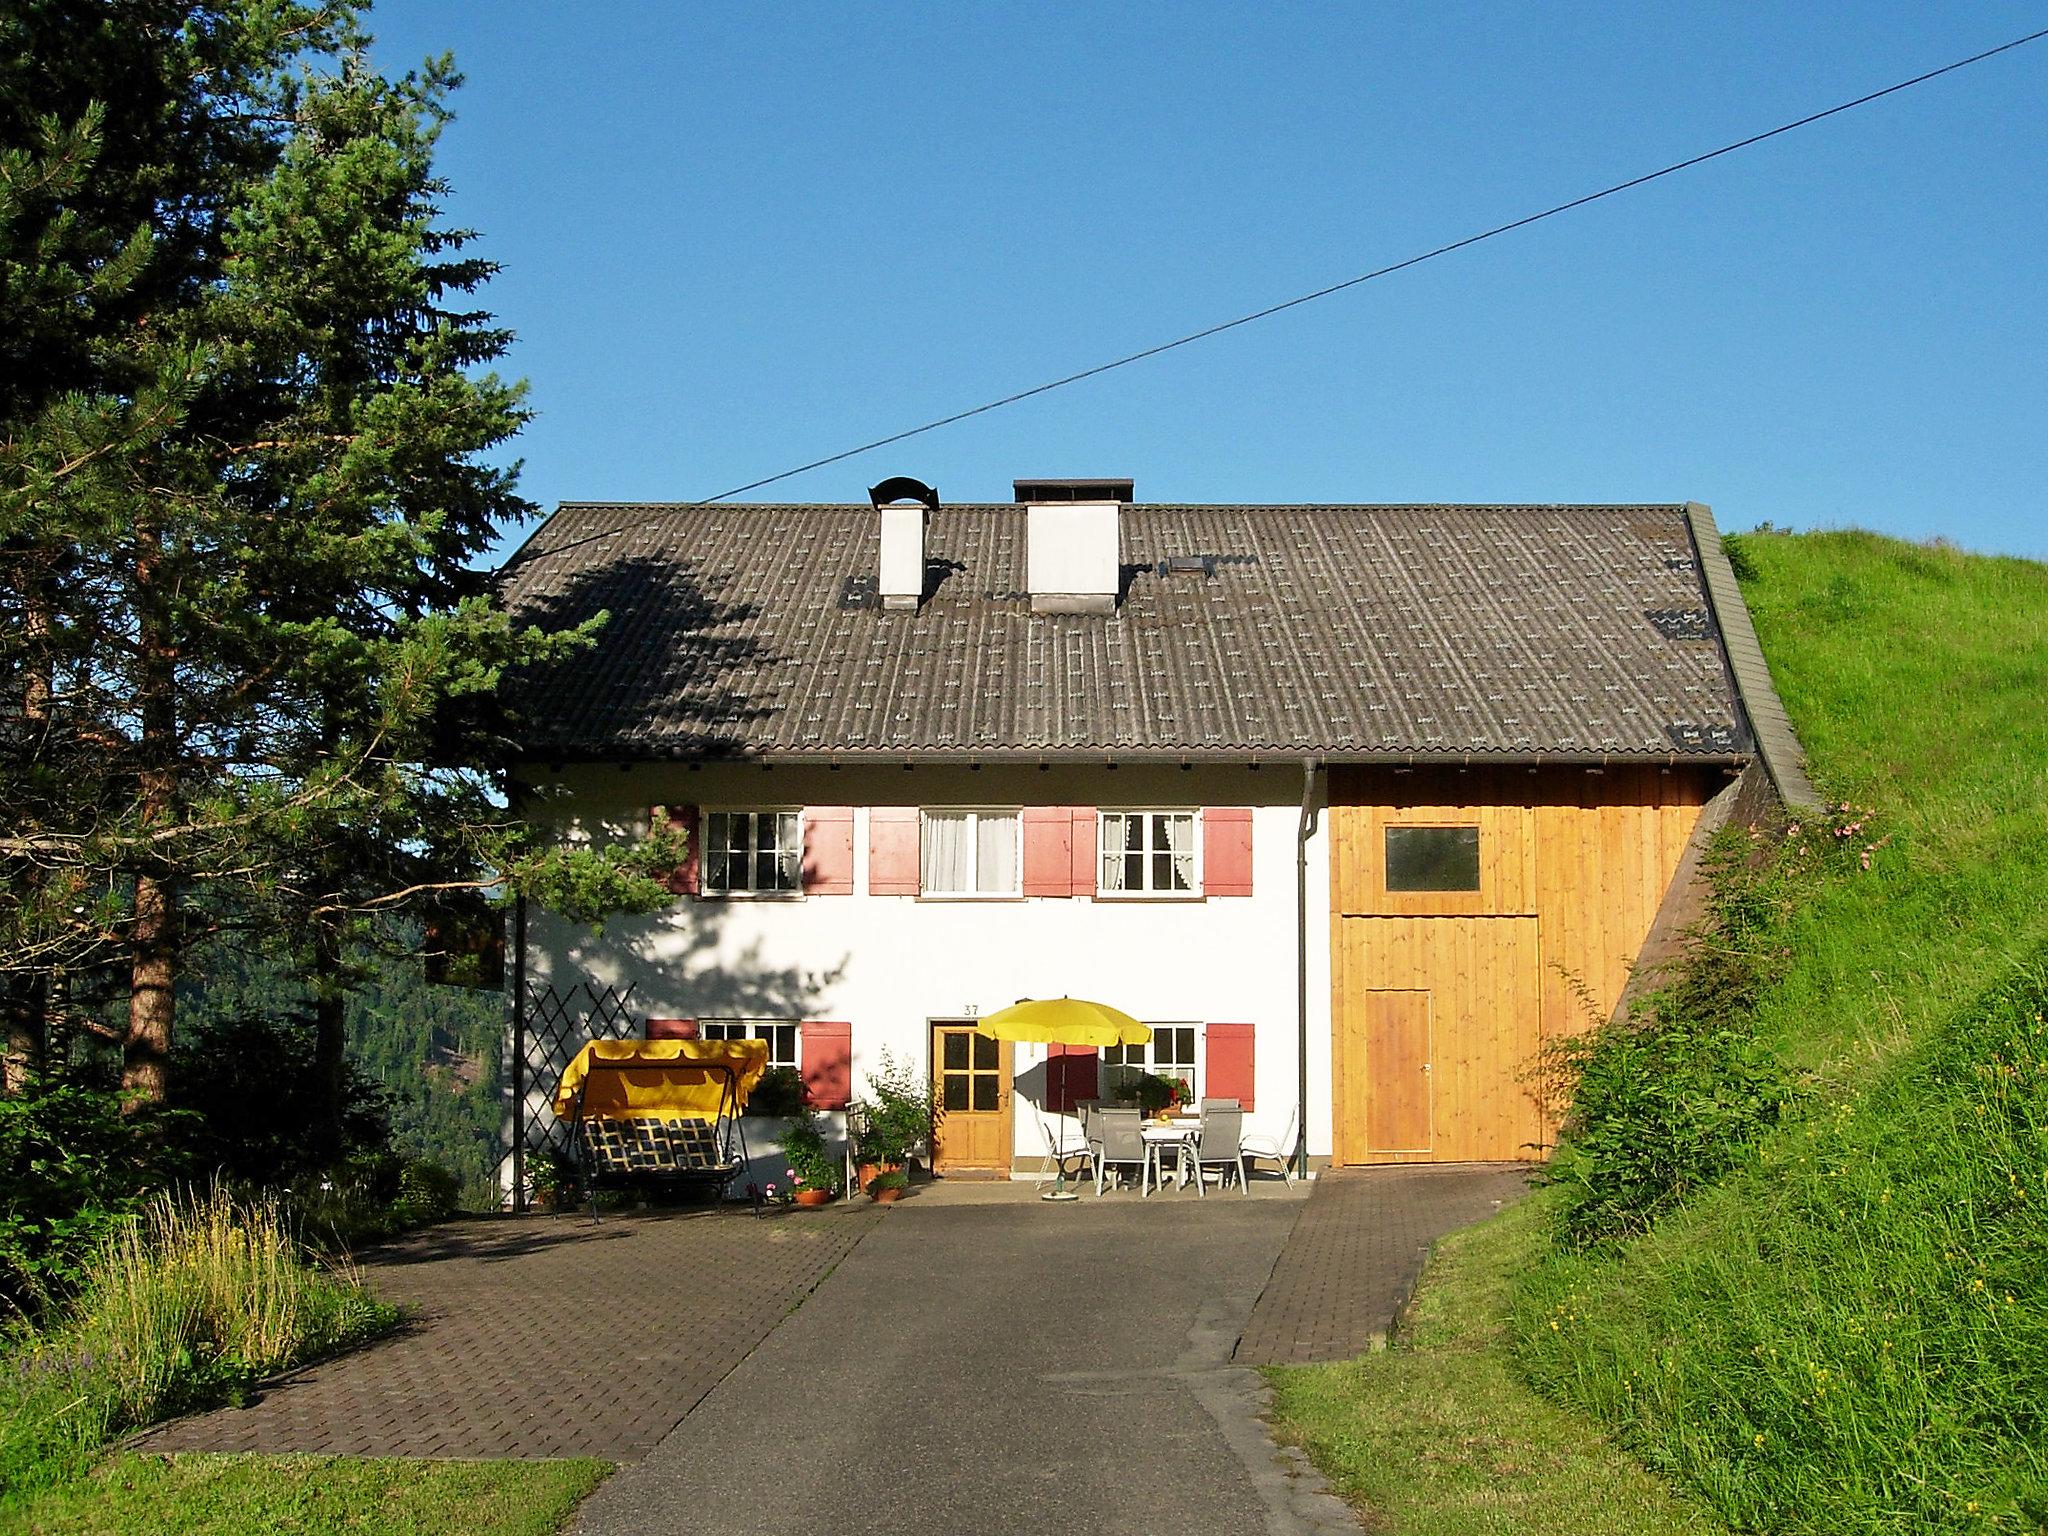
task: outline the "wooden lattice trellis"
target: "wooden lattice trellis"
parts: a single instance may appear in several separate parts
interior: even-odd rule
[[[523,1140],[528,1178],[535,1157],[549,1150],[571,1151],[568,1127],[556,1118],[552,1105],[553,1094],[568,1063],[588,1040],[637,1038],[642,1024],[630,1006],[634,988],[580,981],[562,987],[546,983],[528,983],[523,1020],[523,1104],[515,1103],[507,1127],[507,1146],[500,1172],[503,1188],[511,1189],[512,1140]],[[508,1054],[514,1047],[508,1034]]]

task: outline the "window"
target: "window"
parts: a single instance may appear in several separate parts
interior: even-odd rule
[[[798,1068],[798,1024],[794,1022],[726,1019],[728,1020],[699,1020],[700,1037],[707,1040],[761,1039],[769,1044],[768,1067]]]
[[[1132,811],[1101,813],[1101,862],[1099,892],[1106,894],[1198,895],[1199,889],[1196,847],[1196,814],[1192,811]]]
[[[801,890],[802,842],[800,813],[794,810],[762,810],[754,811],[709,811],[703,816],[702,885],[707,894],[795,893]]]
[[[1479,829],[1475,826],[1452,827],[1392,826],[1385,829],[1385,888],[1391,892],[1476,892],[1480,890]]]
[[[1126,1096],[1140,1074],[1149,1073],[1178,1079],[1183,1085],[1182,1102],[1192,1102],[1196,1096],[1196,1025],[1155,1024],[1149,1043],[1104,1048],[1102,1055],[1101,1095],[1107,1100]]]
[[[1020,816],[1016,810],[929,810],[921,813],[920,842],[920,893],[929,896],[966,897],[1020,895]]]

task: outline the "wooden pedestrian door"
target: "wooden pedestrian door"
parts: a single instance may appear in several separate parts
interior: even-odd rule
[[[931,1055],[936,1122],[934,1136],[934,1173],[985,1172],[1007,1174],[1011,1165],[1012,1135],[1011,1104],[1013,1065],[1012,1046],[976,1034],[970,1022],[935,1022],[932,1027]]]

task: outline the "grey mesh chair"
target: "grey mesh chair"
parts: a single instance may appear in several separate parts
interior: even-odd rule
[[[1215,1110],[1241,1110],[1240,1100],[1233,1098],[1204,1098],[1199,1101],[1199,1112],[1204,1116]]]
[[[1198,1197],[1204,1193],[1204,1172],[1211,1168],[1218,1169],[1220,1190],[1226,1187],[1233,1169],[1242,1193],[1250,1194],[1243,1167],[1241,1141],[1242,1111],[1235,1109],[1219,1109],[1204,1115],[1198,1141],[1183,1157],[1194,1163],[1194,1182]]]
[[[1145,1186],[1148,1150],[1141,1133],[1141,1115],[1137,1109],[1099,1109],[1092,1118],[1097,1132],[1093,1145],[1094,1165],[1097,1196],[1103,1192],[1105,1169],[1137,1168],[1142,1193]]]

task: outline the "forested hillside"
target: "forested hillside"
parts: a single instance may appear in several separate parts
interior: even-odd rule
[[[347,1012],[348,1053],[357,1071],[383,1089],[396,1150],[440,1163],[458,1175],[465,1209],[485,1208],[495,1202],[494,1173],[499,1154],[503,1003],[499,992],[427,984],[416,959],[382,958],[365,962],[366,977],[350,997]],[[201,977],[181,992],[180,1005],[184,1026],[201,1035],[236,1017],[284,1021],[304,1012],[309,1002],[305,990],[280,963],[217,951],[207,957]]]

